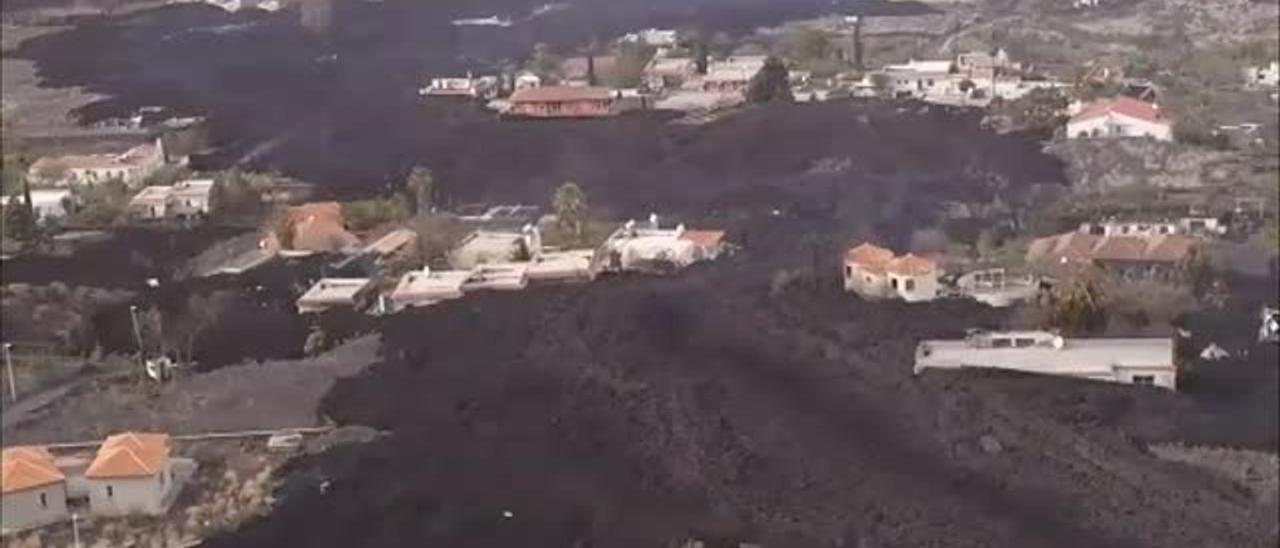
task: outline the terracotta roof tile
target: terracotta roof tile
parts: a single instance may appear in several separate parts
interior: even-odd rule
[[[609,90],[601,87],[579,86],[541,86],[543,87],[526,88],[515,91],[510,97],[511,103],[532,102],[561,102],[595,100],[609,100],[611,96]]]
[[[9,493],[42,486],[66,480],[65,476],[55,465],[53,456],[43,447],[24,446],[5,449],[0,457],[0,492]]]
[[[1136,261],[1145,259],[1149,239],[1137,236],[1112,236],[1103,239],[1102,243],[1095,249],[1092,255],[1093,259],[1112,260],[1127,260]]]
[[[1158,108],[1154,104],[1124,96],[1120,96],[1112,99],[1104,99],[1090,103],[1070,120],[1073,123],[1108,115],[1113,113],[1154,123],[1169,124]]]
[[[882,268],[890,261],[894,258],[894,253],[890,250],[865,242],[847,251],[845,257],[846,264],[854,264],[865,268],[869,267],[874,268],[878,267]]]
[[[711,247],[720,244],[725,234],[725,231],[711,230],[686,230],[681,234],[680,239],[694,242],[696,244],[703,247]]]
[[[913,276],[924,275],[937,271],[937,265],[934,261],[909,253],[901,257],[895,258],[888,262],[885,267],[887,271],[898,275]]]
[[[162,470],[169,457],[169,436],[165,434],[128,432],[111,436],[106,439],[98,451],[97,455],[84,475],[90,478],[101,478],[151,476]]]
[[[1146,259],[1152,261],[1175,262],[1185,260],[1190,256],[1196,245],[1196,241],[1189,237],[1178,235],[1162,235],[1154,238],[1146,252]]]

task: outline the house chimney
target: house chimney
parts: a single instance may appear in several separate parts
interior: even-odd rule
[[[655,230],[659,228],[659,221],[657,213],[651,213],[648,221],[651,229],[655,229]]]

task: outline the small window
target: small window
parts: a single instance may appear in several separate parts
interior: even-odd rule
[[[899,288],[899,280],[896,278],[892,278],[891,281],[891,287],[895,290]]]
[[[992,338],[991,341],[991,348],[1008,348],[1012,347],[1013,339],[1005,338]]]
[[[848,277],[852,277],[853,271],[852,267],[847,265],[846,264],[845,271],[845,276]]]
[[[1137,385],[1152,386],[1155,384],[1155,375],[1133,375],[1132,380],[1133,384]]]
[[[866,283],[872,283],[873,280],[871,276],[865,276],[864,279]]]
[[[106,491],[108,498],[114,497],[114,493],[113,486],[109,485],[106,486]]]
[[[914,279],[906,279],[904,281],[905,291],[914,291],[916,285]]]
[[[45,493],[41,493],[40,496],[40,503],[41,507],[46,508],[48,507],[47,494]]]
[[[1035,345],[1035,338],[1015,338],[1013,341],[1013,346],[1020,348],[1024,348],[1031,347]]]

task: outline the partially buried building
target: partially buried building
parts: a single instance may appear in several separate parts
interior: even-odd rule
[[[1173,340],[1169,338],[1067,338],[1044,331],[991,332],[975,330],[962,340],[928,340],[920,342],[916,351],[914,371],[918,374],[928,369],[990,368],[1131,384],[1149,385],[1175,389],[1177,378]]]

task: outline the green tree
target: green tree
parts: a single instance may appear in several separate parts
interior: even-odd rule
[[[886,73],[876,72],[870,75],[871,84],[879,97],[888,97],[891,95],[892,87],[892,77]]]
[[[794,59],[803,62],[825,60],[831,55],[833,48],[830,33],[821,29],[811,28],[806,28],[798,31],[788,37],[788,45],[787,50]]]
[[[268,224],[270,232],[275,238],[281,249],[292,249],[294,244],[294,237],[296,233],[296,225],[294,217],[290,213],[287,207],[279,207],[273,213]]]
[[[1047,138],[1066,122],[1065,111],[1067,107],[1067,97],[1057,90],[1045,88],[1038,88],[1032,90],[1025,95],[1007,104],[1014,127],[1024,129]]]
[[[432,172],[424,166],[414,166],[407,178],[405,184],[406,189],[412,197],[413,209],[414,214],[425,214],[430,212],[433,204],[433,198],[435,191],[435,182]]]
[[[582,239],[584,219],[587,208],[587,196],[580,186],[573,182],[566,182],[556,189],[553,198],[553,208],[557,217],[557,223],[560,228],[572,235],[576,239]]]
[[[556,73],[559,69],[561,58],[552,52],[551,48],[545,43],[537,43],[534,46],[532,55],[527,63],[526,68],[530,71],[542,77],[547,77]]]
[[[1106,311],[1102,302],[1102,295],[1099,283],[1093,273],[1085,273],[1059,283],[1051,295],[1047,320],[1048,327],[1060,330],[1065,335],[1071,336],[1086,334],[1106,325]]]
[[[80,190],[79,195],[83,207],[74,215],[74,219],[77,223],[91,226],[109,226],[123,222],[128,214],[129,190],[126,184],[120,179],[113,179],[95,185],[84,187]]]
[[[791,93],[788,70],[780,59],[774,56],[767,57],[762,68],[750,81],[747,91],[747,100],[753,103],[760,103],[778,101],[790,102],[794,99]]]

